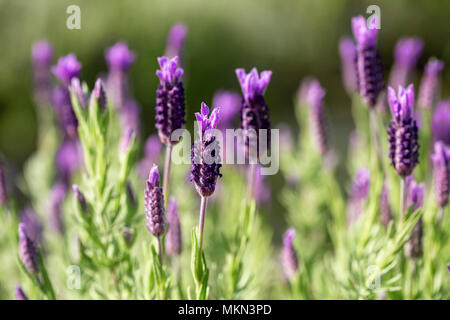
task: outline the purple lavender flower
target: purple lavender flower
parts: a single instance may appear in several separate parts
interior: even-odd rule
[[[390,203],[388,190],[386,186],[387,185],[383,185],[382,191],[381,191],[379,203],[380,213],[380,220],[386,228],[389,224],[389,222],[393,220]]]
[[[82,108],[86,108],[88,103],[88,98],[83,89],[79,78],[73,78],[71,81],[70,90],[74,92],[76,94],[78,102]]]
[[[349,37],[347,37],[340,40],[339,45],[339,49],[341,60],[342,79],[345,88],[347,92],[350,96],[357,91],[357,81],[355,69],[356,53],[356,49],[354,41]]]
[[[120,118],[123,129],[132,128],[136,135],[139,135],[140,131],[140,118],[141,108],[135,99],[128,99],[125,103],[124,107],[120,111]],[[148,169],[147,171],[145,175],[147,175]]]
[[[50,68],[53,57],[53,49],[50,44],[46,41],[39,41],[34,44],[32,50],[33,74],[34,95],[35,99],[38,104],[47,104],[51,103],[52,92],[52,88],[51,75]]]
[[[124,130],[119,146],[119,153],[122,154],[126,153],[130,147],[130,145],[132,141],[134,138],[135,134],[132,128],[130,127],[129,127]]]
[[[181,255],[182,245],[181,228],[178,213],[178,205],[174,198],[170,197],[167,209],[167,218],[169,226],[167,234],[165,240],[165,244],[166,252],[170,255]]]
[[[323,97],[325,96],[325,92],[321,86],[319,81],[314,79],[310,83],[308,92],[306,100],[310,108],[310,115],[311,133],[315,140],[315,143],[320,153],[324,156],[328,153],[329,149],[327,125],[325,112],[323,106]]]
[[[263,96],[271,78],[272,71],[262,71],[259,76],[257,69],[254,68],[247,74],[244,69],[236,69],[235,71],[240,84],[243,96],[241,111],[241,128],[245,137],[245,142],[246,154],[247,158],[251,153],[250,150],[255,150],[256,152],[259,148],[259,129],[267,130],[267,146],[269,146],[270,140],[270,127],[269,110]],[[256,133],[256,137],[249,138]],[[251,141],[254,138],[257,140]]]
[[[19,223],[18,229],[19,245],[18,243],[19,249],[19,253],[22,261],[25,266],[30,274],[33,274],[39,271],[40,266],[39,265],[38,250],[35,243],[31,239],[28,234],[28,231],[26,225],[22,223]]]
[[[146,182],[145,197],[145,206],[146,224],[147,228],[154,236],[159,237],[163,235],[165,231],[166,227],[165,215],[164,206],[164,196],[162,190],[160,186],[160,178],[158,170],[158,166],[154,165],[149,174],[149,178]]]
[[[0,206],[2,206],[6,205],[9,196],[8,193],[8,189],[6,177],[5,167],[3,162],[1,158],[0,161]]]
[[[70,140],[66,140],[60,145],[58,149],[55,158],[56,166],[59,175],[62,180],[68,183],[70,180],[70,178],[76,170],[80,167],[81,163],[79,146],[76,141]]]
[[[58,182],[54,184],[50,193],[48,207],[49,205],[49,221],[52,228],[61,234],[65,233],[64,232],[64,223],[62,215],[62,206],[67,192],[67,188],[65,183],[61,182]]]
[[[433,162],[434,168],[434,188],[435,198],[437,203],[439,207],[443,208],[448,204],[450,189],[450,146],[446,146],[442,141],[439,141],[434,144],[434,153],[431,157]]]
[[[347,212],[347,224],[349,225],[358,220],[362,213],[364,209],[365,204],[369,194],[370,188],[370,171],[366,168],[362,166],[357,172],[354,178],[352,186],[349,193]]]
[[[178,67],[178,56],[171,59],[163,56],[157,59],[161,69],[156,71],[156,74],[160,80],[156,93],[156,114],[155,118],[156,122],[155,126],[158,132],[161,142],[167,145],[179,143],[177,141],[171,141],[171,134],[176,130],[181,128],[185,122],[185,111],[184,90],[181,78],[184,72],[182,68]]]
[[[64,139],[71,139],[76,140],[78,136],[77,128],[78,122],[72,107],[69,89],[61,86],[54,89],[52,95],[52,100],[56,113],[59,125],[60,128],[64,136]]]
[[[199,130],[199,139],[194,142],[192,147],[191,154],[192,165],[191,170],[191,175],[190,179],[194,184],[198,193],[204,197],[208,197],[212,195],[215,189],[217,178],[221,177],[220,170],[221,166],[220,155],[220,146],[214,135],[209,130],[217,128],[219,117],[219,109],[216,107],[208,118],[209,110],[207,105],[202,101],[200,113],[195,113]]]
[[[181,57],[183,52],[185,39],[187,32],[187,26],[182,23],[176,23],[171,29],[168,36],[165,54],[167,57],[172,58],[176,56]]]
[[[406,179],[406,190],[407,194],[406,199],[406,208],[414,207],[414,210],[421,208],[423,204],[425,189],[425,184],[423,183],[417,184],[413,177],[411,176]],[[421,217],[415,226],[414,226],[410,240],[405,244],[405,253],[406,257],[413,259],[421,258],[422,254],[422,246],[423,224],[422,218]]]
[[[81,70],[81,65],[77,59],[76,54],[69,54],[63,57],[58,60],[57,65],[52,68],[53,73],[61,82],[66,88],[70,85],[72,79],[76,77],[78,78],[80,74]]]
[[[352,18],[352,26],[353,32],[356,42],[356,69],[358,90],[367,105],[372,109],[376,104],[379,93],[384,89],[383,69],[379,52],[376,43],[378,31],[376,28],[368,29],[366,23],[366,19],[361,16],[359,16]]]
[[[135,61],[135,54],[129,49],[127,44],[123,42],[119,42],[106,50],[105,57],[109,67],[109,71],[107,81],[107,87],[108,95],[111,99],[115,107],[120,110],[123,108],[128,98],[129,92],[129,88],[127,72]]]
[[[302,79],[302,80],[297,91],[297,101],[302,104],[307,104],[308,94],[311,82],[316,79],[312,77],[306,77]]]
[[[105,111],[107,107],[106,96],[103,85],[102,81],[99,77],[96,81],[90,97],[91,103],[92,104],[94,100],[94,98],[97,103],[100,111]]]
[[[425,67],[425,71],[421,81],[419,93],[418,104],[421,107],[429,110],[433,107],[438,97],[439,81],[439,75],[444,67],[444,63],[432,57],[428,62]]]
[[[412,38],[403,38],[399,39],[395,47],[394,52],[394,56],[395,58],[390,77],[390,86],[395,88],[399,86],[405,86],[411,80],[411,76],[416,66],[418,60],[422,52],[424,45],[423,40],[419,38],[410,37]]]
[[[230,129],[234,127],[233,123],[239,111],[241,104],[241,98],[239,94],[231,91],[220,90],[215,93],[213,99],[213,106],[220,108],[221,112],[221,120],[219,126],[221,130]]]
[[[88,213],[88,205],[86,199],[84,195],[76,184],[74,184],[73,183],[72,188],[74,195],[74,199],[79,206],[79,207],[84,214]]]
[[[20,214],[20,222],[24,224],[26,228],[28,233],[27,233],[31,241],[32,241],[36,244],[41,244],[43,237],[43,227],[41,222],[36,212],[30,207],[26,207]]]
[[[439,103],[436,108],[433,115],[432,123],[432,127],[433,137],[434,141],[443,141],[446,145],[450,145],[450,100],[444,100]]]
[[[418,139],[418,128],[415,120],[413,117],[414,93],[414,88],[412,84],[406,89],[400,86],[397,95],[391,87],[388,88],[388,99],[393,119],[389,124],[388,129],[390,148],[389,156],[391,159],[391,163],[397,172],[402,177],[409,176],[418,162],[418,152],[419,148]]]
[[[283,239],[282,258],[282,265],[285,276],[290,280],[294,278],[297,273],[298,269],[298,259],[296,251],[293,245],[293,241],[295,237],[296,233],[294,228],[289,228],[285,234]]]
[[[144,151],[144,155],[138,166],[138,171],[140,176],[145,179],[148,173],[152,167],[154,163],[158,163],[161,155],[162,145],[158,135],[154,134],[154,135],[149,136],[145,144]]]
[[[21,287],[22,286],[17,285],[15,289],[15,294],[16,300],[29,300],[27,296],[25,294]]]

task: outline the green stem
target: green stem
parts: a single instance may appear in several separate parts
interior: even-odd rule
[[[168,200],[169,196],[169,182],[171,165],[171,161],[172,145],[168,144],[166,147],[165,167],[164,167],[163,188],[164,202],[164,206],[167,207]]]
[[[254,187],[256,175],[256,164],[250,164],[249,167],[249,173],[247,189],[247,204],[250,204],[251,201],[254,197]]]
[[[400,184],[400,207],[399,205],[400,211],[399,209],[400,214],[399,219],[400,217],[400,222],[402,222],[404,218],[405,214],[404,210],[406,197],[405,178],[403,177],[401,177]]]
[[[203,241],[204,225],[206,213],[207,203],[207,197],[202,196],[201,199],[200,213],[199,220],[199,227],[198,242],[199,250],[198,250],[200,257],[199,255],[199,259],[201,259],[202,245]]]

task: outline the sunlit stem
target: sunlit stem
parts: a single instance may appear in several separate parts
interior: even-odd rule
[[[198,240],[199,252],[203,251],[202,250],[203,237],[204,229],[204,225],[206,213],[207,203],[207,197],[202,196],[201,199],[200,213],[199,220]]]
[[[248,170],[249,170],[247,186],[247,204],[250,204],[251,201],[254,197],[254,187],[256,175],[256,164],[250,164]]]

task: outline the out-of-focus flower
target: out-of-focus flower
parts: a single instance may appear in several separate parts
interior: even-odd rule
[[[26,207],[21,213],[20,216],[20,220],[25,226],[27,230],[29,238],[36,244],[40,244],[42,243],[43,235],[43,227],[41,222],[38,216],[34,210],[30,207]]]
[[[128,99],[125,104],[125,105],[120,111],[120,118],[123,130],[127,130],[127,128],[131,128],[138,137],[140,133],[140,118],[141,108],[135,99]]]
[[[52,62],[53,56],[53,49],[51,45],[46,41],[39,41],[34,43],[32,49],[33,75],[34,96],[36,101],[38,105],[45,104],[50,104],[52,96],[52,89],[51,74],[50,67]]]
[[[418,128],[415,120],[413,117],[414,93],[414,88],[412,84],[406,89],[400,86],[397,95],[392,87],[388,87],[388,99],[393,119],[389,124],[388,131],[390,148],[389,155],[392,164],[400,177],[405,177],[410,175],[418,162],[418,152],[419,148],[418,139]]]
[[[388,190],[386,186],[387,185],[383,185],[382,191],[381,191],[379,203],[380,211],[380,220],[386,228],[389,224],[389,222],[393,220],[391,209]]]
[[[418,103],[419,106],[426,109],[431,110],[435,103],[438,99],[439,79],[439,75],[444,67],[444,63],[441,61],[434,58],[431,58],[428,62],[425,67],[425,71],[421,81],[419,92]]]
[[[76,184],[74,184],[73,183],[72,188],[74,195],[74,200],[78,203],[79,207],[84,214],[88,213],[88,205],[86,199],[84,195]]]
[[[64,227],[64,223],[62,215],[62,206],[67,192],[67,188],[66,183],[60,182],[56,182],[53,186],[50,193],[48,207],[49,205],[49,222],[52,228],[59,233],[63,234],[65,229]]]
[[[170,58],[177,56],[182,57],[187,30],[186,24],[181,23],[176,23],[171,29],[169,33],[166,46],[165,55]]]
[[[255,177],[253,189],[253,199],[255,199],[256,203],[260,204],[269,202],[271,194],[271,189],[269,184],[265,181],[264,177],[261,173],[261,165],[257,165],[255,175]],[[249,178],[251,177],[247,177],[247,181]],[[246,173],[249,174],[250,172]]]
[[[8,191],[8,189],[6,177],[5,167],[4,163],[0,157],[0,206],[2,206],[6,205],[9,196]]]
[[[164,206],[164,196],[162,190],[160,186],[160,178],[157,165],[154,165],[149,174],[148,180],[146,181],[145,198],[145,208],[146,224],[147,228],[153,236],[159,237],[163,235],[166,229],[165,213]]]
[[[167,208],[167,220],[169,225],[167,234],[165,240],[165,244],[166,252],[170,255],[177,255],[181,254],[182,246],[182,240],[180,223],[178,213],[178,204],[172,196],[169,200]]]
[[[339,51],[341,59],[341,67],[342,79],[343,83],[348,95],[353,95],[353,93],[357,91],[357,82],[355,66],[356,56],[356,49],[354,41],[350,37],[346,37],[341,39],[339,43]]]
[[[15,289],[15,294],[16,300],[28,300],[28,298],[25,294],[21,287],[22,286],[17,285]]]
[[[432,127],[433,137],[434,141],[443,141],[446,145],[450,145],[450,100],[444,100],[439,103],[436,108],[433,115],[432,123]]]
[[[296,233],[294,228],[289,228],[285,234],[283,239],[282,256],[282,263],[283,271],[286,277],[290,280],[294,278],[298,271],[298,259],[296,251],[293,245],[293,241],[295,237]]]
[[[418,184],[412,176],[409,176],[406,180],[406,208],[414,207],[414,211],[422,207],[424,199],[425,188],[425,184],[423,183]],[[409,241],[405,245],[405,253],[406,257],[413,259],[421,258],[422,254],[422,246],[423,224],[422,218],[421,217],[413,229],[411,237]]]
[[[57,65],[52,68],[53,73],[60,81],[64,87],[68,87],[70,84],[72,79],[76,77],[79,78],[81,70],[81,63],[77,59],[76,54],[69,54],[58,59]]]
[[[26,225],[20,222],[18,227],[19,249],[19,253],[22,261],[24,265],[27,269],[30,274],[33,274],[39,271],[40,267],[39,265],[38,250],[35,243],[31,239],[28,232]]]
[[[434,192],[436,201],[439,207],[443,208],[448,204],[450,189],[450,146],[446,146],[442,141],[439,141],[434,144],[434,153],[431,157],[433,162],[434,170]]]
[[[350,190],[349,195],[347,207],[347,224],[350,225],[354,222],[358,220],[362,213],[368,197],[370,189],[370,171],[366,168],[362,166],[357,172],[354,178],[352,186]]]
[[[242,100],[239,94],[234,92],[224,90],[220,90],[215,93],[213,99],[213,107],[219,107],[221,111],[221,120],[219,126],[221,130],[234,128],[233,124],[240,109]]]
[[[147,174],[155,163],[159,163],[160,155],[161,155],[162,145],[158,135],[155,134],[148,137],[145,144],[144,151],[144,155],[138,166],[138,171],[140,176],[145,179],[147,176]]]
[[[412,37],[410,38],[402,38],[398,40],[394,50],[394,64],[391,71],[389,83],[391,87],[396,88],[401,85],[402,86],[406,86],[411,80],[412,73],[416,66],[418,60],[422,52],[424,45],[423,40],[419,38]]]
[[[105,111],[107,106],[106,95],[104,89],[102,80],[100,78],[96,80],[93,90],[92,89],[90,100],[91,100],[90,104],[92,104],[95,100],[101,112]]]
[[[65,140],[60,146],[57,151],[55,158],[56,167],[60,176],[61,180],[66,181],[64,182],[69,182],[70,178],[76,170],[80,167],[81,163],[81,157],[79,148],[78,143],[72,140]]]
[[[325,112],[323,106],[323,97],[325,96],[325,92],[321,86],[319,81],[314,79],[310,83],[309,89],[307,95],[306,100],[310,108],[310,119],[311,133],[315,140],[315,144],[319,152],[324,156],[328,153],[329,149],[329,142]]]

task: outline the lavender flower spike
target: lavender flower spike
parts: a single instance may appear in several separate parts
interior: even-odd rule
[[[416,210],[422,207],[424,198],[425,188],[425,184],[423,183],[417,184],[413,177],[411,175],[406,181],[406,190],[407,194],[406,199],[406,207],[408,208],[412,207]],[[421,217],[412,231],[412,235],[410,239],[405,245],[405,253],[406,257],[413,259],[421,258],[422,254],[422,246],[423,224],[422,218]]]
[[[181,228],[178,213],[178,204],[172,196],[169,200],[167,210],[167,218],[169,225],[168,231],[166,236],[165,241],[166,252],[170,255],[181,255],[182,245]]]
[[[356,42],[356,69],[358,90],[367,105],[371,108],[375,107],[379,93],[384,89],[385,83],[384,85],[383,70],[380,56],[376,42],[378,31],[376,28],[370,29],[367,28],[366,19],[360,15],[356,17],[352,18],[352,26],[353,32]]]
[[[315,143],[320,153],[324,156],[328,153],[329,149],[328,135],[327,128],[326,117],[325,112],[323,106],[323,97],[325,96],[325,92],[321,86],[319,81],[315,79],[310,82],[308,92],[306,99],[308,104],[310,107],[310,115],[311,133],[315,140]]]
[[[437,106],[434,112],[432,122],[432,127],[433,137],[434,141],[443,141],[446,145],[450,145],[450,100],[442,100]]]
[[[446,146],[443,142],[439,141],[434,144],[434,153],[431,157],[433,162],[434,168],[434,188],[435,198],[437,203],[439,207],[443,208],[447,205],[449,200],[450,186],[450,146]]]
[[[91,93],[90,102],[92,106],[94,99],[97,101],[98,107],[100,111],[105,111],[107,106],[106,96],[102,80],[100,78],[98,79],[97,79],[95,83],[94,88]]]
[[[25,294],[22,288],[20,287],[22,286],[17,285],[15,289],[15,294],[16,300],[29,300],[27,296]]]
[[[25,226],[27,230],[30,240],[37,244],[42,243],[43,235],[43,227],[38,215],[36,213],[30,206],[21,211],[20,216],[20,220]]]
[[[26,226],[22,223],[19,223],[18,229],[19,245],[19,253],[22,261],[25,266],[30,274],[36,273],[39,269],[39,265],[38,250],[35,243],[30,239]]]
[[[282,265],[285,276],[290,280],[294,278],[298,270],[298,259],[296,251],[293,245],[293,241],[295,237],[296,233],[294,227],[287,230],[284,236],[283,242],[282,255]]]
[[[199,130],[199,139],[195,141],[192,147],[191,154],[192,165],[191,170],[191,177],[190,179],[194,184],[198,193],[203,197],[209,197],[214,193],[216,184],[217,178],[221,177],[220,170],[221,166],[220,153],[220,146],[214,135],[208,130],[217,128],[219,117],[219,108],[214,108],[209,117],[208,118],[209,110],[207,105],[202,102],[201,107],[201,112],[195,114]]]
[[[185,39],[187,32],[187,26],[182,23],[176,23],[171,29],[168,36],[165,54],[167,57],[171,58],[176,56],[181,57],[184,46]]]
[[[357,172],[354,178],[352,186],[350,190],[349,195],[347,211],[347,224],[349,225],[358,220],[362,213],[364,209],[365,204],[369,194],[370,188],[370,171],[366,168],[362,166]]]
[[[270,128],[269,109],[266,104],[265,100],[263,96],[266,89],[271,79],[272,71],[263,71],[258,75],[258,69],[254,68],[247,74],[244,69],[236,69],[235,71],[241,87],[243,96],[241,111],[241,129],[243,130],[243,134],[247,137],[245,141],[246,152],[247,158],[250,153],[250,148],[252,151],[259,146],[259,129],[267,130],[267,146],[269,146],[270,140]],[[256,147],[249,137],[252,135],[252,132],[256,133]]]
[[[340,40],[339,45],[339,51],[341,59],[341,64],[342,80],[344,84],[347,94],[351,95],[357,91],[357,82],[355,66],[354,64],[356,59],[356,49],[354,41],[351,38],[347,37]]]
[[[400,85],[404,86],[411,80],[411,76],[413,71],[422,52],[424,45],[423,40],[419,38],[401,38],[397,43],[394,50],[394,56],[395,58],[391,73],[389,82],[390,86],[395,88]]]
[[[158,132],[161,142],[167,145],[172,145],[177,143],[179,141],[171,141],[171,134],[176,130],[181,128],[185,122],[185,111],[184,90],[181,78],[184,72],[182,68],[178,67],[178,56],[171,59],[165,57],[161,57],[157,59],[161,69],[155,71],[160,80],[156,93],[156,106],[155,108],[156,114],[155,118],[156,122],[155,126]]]
[[[221,112],[221,120],[219,126],[222,130],[229,129],[233,128],[233,123],[236,118],[236,116],[239,111],[241,104],[241,98],[239,94],[234,92],[224,90],[220,90],[215,93],[213,99],[213,106],[220,106]]]
[[[154,236],[159,237],[163,235],[165,231],[166,227],[164,205],[164,196],[162,192],[162,188],[160,186],[160,178],[158,170],[158,166],[154,165],[149,174],[148,180],[146,181],[145,198],[145,206],[146,224],[147,228]]]
[[[401,177],[409,176],[418,162],[418,152],[419,148],[418,139],[418,128],[415,119],[413,118],[414,88],[412,84],[406,89],[400,86],[397,95],[391,87],[388,88],[388,99],[393,119],[389,124],[388,130],[390,149],[389,156],[391,159],[391,163],[397,172]]]
[[[65,229],[62,209],[63,203],[67,192],[67,188],[65,183],[61,182],[56,182],[52,188],[49,198],[49,214],[50,224],[53,228],[53,229],[63,235]]]
[[[418,104],[421,107],[430,110],[434,105],[438,97],[439,81],[439,75],[444,67],[444,63],[441,61],[434,58],[431,58],[428,62],[425,67],[425,71],[421,81],[419,93]]]
[[[58,60],[57,65],[52,68],[53,73],[61,82],[66,88],[70,85],[72,78],[79,77],[81,70],[81,64],[79,63],[75,54],[69,54],[63,57]]]
[[[37,103],[41,104],[45,103],[47,104],[51,103],[52,91],[52,87],[50,67],[53,57],[53,49],[50,44],[46,41],[39,41],[34,44],[32,50],[33,72],[33,76],[34,96]]]

